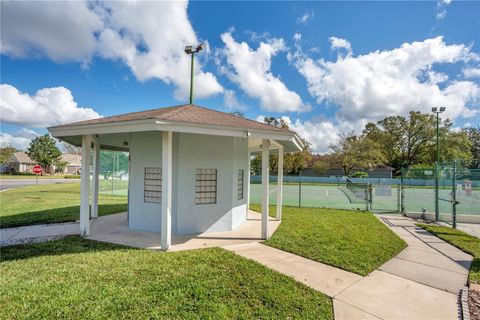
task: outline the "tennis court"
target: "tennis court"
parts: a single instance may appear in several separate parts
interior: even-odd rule
[[[291,206],[332,208],[366,210],[366,201],[361,192],[357,192],[354,196],[348,189],[345,184],[336,185],[316,184],[309,184],[303,185],[290,183],[283,186],[283,204]],[[382,212],[399,212],[401,209],[401,194],[399,191],[400,186],[396,185],[392,186],[388,185],[372,185],[371,198],[372,198],[370,210]],[[403,203],[406,212],[422,212],[424,208],[428,212],[435,212],[435,189],[432,187],[422,187],[408,187],[404,188],[404,194]],[[462,190],[457,191],[456,198],[458,202],[456,211],[458,215],[480,215],[480,190],[474,188],[469,194]],[[439,204],[441,213],[452,214],[452,193],[450,189],[440,189]],[[259,204],[261,201],[261,184],[256,183],[252,183],[250,190],[250,203]],[[270,183],[270,194],[269,201],[272,205],[276,204],[276,182]]]

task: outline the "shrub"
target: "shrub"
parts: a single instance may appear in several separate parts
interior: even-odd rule
[[[359,171],[355,172],[351,175],[351,177],[356,178],[368,178],[368,173]]]
[[[79,175],[73,175],[69,174],[71,175],[66,175],[65,174],[64,179],[80,179],[81,176]]]

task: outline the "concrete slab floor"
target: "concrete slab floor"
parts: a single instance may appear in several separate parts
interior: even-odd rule
[[[48,224],[36,225],[13,228],[8,228],[0,229],[0,245],[6,245],[14,243],[19,240],[25,239],[47,237],[69,235],[79,235],[79,224],[74,222],[70,223],[64,223]]]
[[[457,320],[459,316],[457,302],[458,300],[457,295],[447,292],[429,287],[411,280],[406,279],[380,271],[373,271],[370,275],[357,282],[347,289],[335,297],[337,299],[363,311],[382,319],[453,319]]]
[[[272,269],[292,277],[298,281],[303,283],[331,297],[336,295],[361,279],[363,278],[356,274],[352,273],[321,263],[276,249],[259,243],[251,243],[253,244],[234,246],[227,246],[222,248],[230,250],[242,256],[256,261]]]
[[[455,272],[431,266],[397,258],[393,258],[378,269],[397,276],[430,286],[438,289],[447,291],[453,294],[459,294],[460,290],[466,285],[468,274]]]
[[[380,320],[380,318],[374,316],[366,312],[337,299],[333,299],[334,315],[335,320]]]
[[[262,241],[261,236],[261,214],[249,210],[247,220],[244,222],[233,231],[217,232],[212,232],[193,235],[181,235],[183,236],[172,235],[172,243],[170,251],[175,251],[211,247]],[[129,229],[127,223],[127,217],[126,213],[122,213],[101,217],[92,221],[89,239],[125,245],[135,247],[151,249],[160,249],[160,233]],[[269,222],[269,233],[273,234],[281,222],[271,218]]]
[[[429,247],[428,251],[423,250],[419,250],[416,248],[411,247],[407,247],[401,252],[396,256],[396,258],[410,261],[430,266],[463,274],[468,275],[469,271],[469,267],[462,266],[462,265],[448,257],[440,253],[433,250]]]

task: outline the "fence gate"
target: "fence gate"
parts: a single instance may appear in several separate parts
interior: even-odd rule
[[[468,167],[469,162],[459,161],[452,161],[438,164],[435,168],[419,168],[402,170],[401,199],[401,211],[411,214],[418,215],[424,214],[430,220],[437,220],[480,237],[480,169],[472,169]],[[438,195],[435,187],[437,182],[436,178],[438,175]]]
[[[371,210],[375,212],[382,213],[397,213],[401,211],[400,202],[400,188],[399,184],[394,184],[378,182],[370,185],[371,189],[370,192],[371,206]]]

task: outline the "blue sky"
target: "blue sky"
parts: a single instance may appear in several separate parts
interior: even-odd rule
[[[480,1],[365,2],[248,2],[106,3],[77,2],[13,3],[2,1],[1,62],[1,143],[24,147],[33,136],[46,132],[46,126],[85,119],[184,103],[188,101],[188,60],[182,51],[184,45],[207,41],[209,48],[198,57],[195,103],[223,111],[241,111],[252,120],[262,116],[287,117],[292,127],[311,142],[315,151],[324,153],[342,132],[359,131],[368,121],[377,121],[388,115],[404,115],[413,110],[428,111],[433,105],[447,105],[447,115],[454,120],[457,127],[480,124]]]

